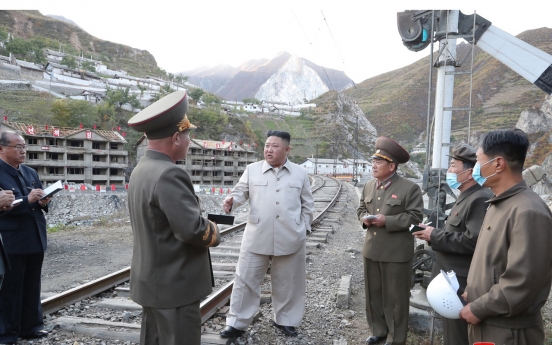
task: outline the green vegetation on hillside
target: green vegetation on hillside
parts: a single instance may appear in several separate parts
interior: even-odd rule
[[[136,49],[125,45],[99,39],[89,34],[80,28],[65,22],[44,16],[39,11],[25,11],[4,10],[0,12],[0,41],[7,40],[7,33],[12,35],[13,39],[6,43],[4,50],[0,50],[0,54],[12,52],[18,59],[42,63],[47,62],[41,50],[46,48],[74,55],[81,55],[104,62],[108,67],[114,70],[125,70],[131,75],[139,77],[154,76],[162,78],[168,78],[167,72],[157,66],[155,59],[148,51]]]

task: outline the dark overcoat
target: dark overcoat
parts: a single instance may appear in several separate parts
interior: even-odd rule
[[[43,189],[37,172],[33,169],[20,163],[18,170],[0,159],[0,188],[13,191],[15,199],[22,199],[22,202],[5,212],[0,218],[0,233],[2,237],[4,249],[7,254],[33,254],[44,253],[47,247],[46,220],[43,212],[48,212],[48,206],[42,208],[38,202],[29,203],[27,195],[30,190],[28,187],[35,189]]]

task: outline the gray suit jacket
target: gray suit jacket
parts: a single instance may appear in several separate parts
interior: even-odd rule
[[[250,210],[246,227],[244,233],[241,249],[253,253],[267,255],[287,255],[297,252],[302,246],[306,238],[306,231],[310,230],[313,217],[314,203],[309,178],[305,169],[287,160],[285,164],[280,168],[277,174],[265,160],[248,165],[241,178],[230,194],[234,198],[233,209],[239,207],[249,199]]]
[[[134,238],[134,245],[131,269],[131,297],[137,303],[143,306],[155,308],[174,308],[194,303],[212,292],[212,272],[208,247],[217,245],[220,241],[220,233],[217,225],[202,217],[198,198],[195,194],[189,175],[182,169],[173,163],[169,157],[159,152],[148,150],[132,173],[129,184],[129,209]]]

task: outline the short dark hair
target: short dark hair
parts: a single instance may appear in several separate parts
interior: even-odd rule
[[[275,136],[280,138],[288,144],[286,145],[289,145],[291,140],[291,136],[290,133],[283,131],[274,130],[270,130],[266,132],[266,137],[268,138],[272,136]]]
[[[530,143],[525,133],[521,130],[517,128],[513,130],[500,130],[488,132],[481,141],[481,148],[484,154],[493,158],[497,156],[502,156],[506,160],[512,171],[520,173],[522,172],[526,156]]]
[[[463,169],[466,170],[474,168],[475,164],[474,162],[463,160],[461,160],[461,161],[463,165]]]
[[[0,146],[8,146],[11,142],[9,135],[18,135],[17,133],[10,131],[1,131],[0,134]]]

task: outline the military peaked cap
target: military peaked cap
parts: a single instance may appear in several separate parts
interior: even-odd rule
[[[476,149],[473,147],[467,144],[462,143],[457,145],[453,148],[452,153],[448,156],[455,159],[471,162],[475,164],[476,162]]]
[[[382,136],[377,139],[375,143],[376,151],[372,157],[374,159],[382,159],[396,164],[409,162],[410,156],[406,150],[399,144],[393,140],[386,137]]]
[[[192,129],[197,127],[190,123],[186,115],[188,108],[188,99],[186,91],[176,91],[162,98],[144,109],[134,116],[128,121],[128,125],[135,130],[139,132],[144,132],[149,139],[160,139],[171,136],[177,132],[181,132],[187,129]]]

